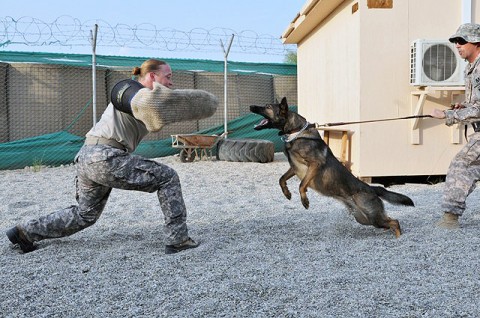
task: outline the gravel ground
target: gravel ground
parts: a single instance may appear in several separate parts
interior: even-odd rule
[[[66,238],[41,241],[37,251],[22,255],[9,242],[5,235],[1,242],[0,317],[479,317],[480,308],[479,247],[480,214],[474,204],[479,201],[479,191],[473,192],[468,201],[469,208],[461,220],[462,228],[458,230],[442,230],[434,226],[441,214],[440,203],[443,182],[435,185],[411,184],[392,186],[393,190],[411,196],[417,207],[400,207],[386,204],[387,214],[400,220],[404,233],[398,240],[391,232],[357,224],[341,204],[310,191],[310,210],[304,210],[299,198],[296,178],[289,182],[293,200],[284,199],[277,181],[288,166],[284,154],[276,154],[274,162],[268,164],[215,161],[180,162],[176,156],[156,159],[175,168],[180,176],[189,215],[188,222],[191,236],[202,244],[198,248],[173,255],[164,255],[162,227],[163,220],[155,194],[114,190],[101,218],[94,226]],[[33,218],[74,204],[73,166],[43,169],[39,173],[28,170],[0,171],[0,229],[4,232],[18,221]]]

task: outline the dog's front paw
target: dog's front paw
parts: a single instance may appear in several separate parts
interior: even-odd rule
[[[283,193],[288,200],[292,199],[291,198],[291,193],[288,189],[286,190],[282,190]]]
[[[281,184],[281,188],[282,192],[287,199],[290,200],[291,198],[291,193],[287,187],[286,186],[282,186]]]
[[[302,204],[305,208],[306,209],[310,208],[309,207],[309,201],[307,197],[302,197],[301,200]]]

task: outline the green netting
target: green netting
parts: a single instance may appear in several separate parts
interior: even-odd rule
[[[64,131],[53,133],[0,144],[0,169],[15,169],[38,165],[53,166],[72,163],[75,156],[83,144],[84,137],[77,136]],[[283,143],[278,135],[278,130],[270,129],[259,131],[253,129],[254,125],[260,121],[261,116],[253,114],[247,114],[231,121],[227,123],[227,128],[229,132],[228,138],[248,138],[269,140],[274,143],[276,152],[283,151]],[[170,137],[165,139],[150,141],[143,141],[134,153],[150,158],[169,156],[178,153],[180,149],[172,147],[172,141]],[[195,132],[199,134],[212,135],[221,135],[224,131],[224,126],[221,125]],[[292,107],[292,111],[296,111],[296,107]]]
[[[0,61],[7,63],[35,63],[77,66],[90,67],[92,63],[92,56],[85,54],[65,54],[57,53],[23,52],[0,51]],[[295,64],[275,63],[262,63],[242,62],[228,61],[229,73],[248,73],[286,75],[297,75],[297,68]],[[172,68],[177,71],[201,71],[222,73],[224,70],[224,61],[188,59],[161,59],[169,63]],[[152,57],[132,57],[116,56],[96,55],[96,63],[97,67],[102,68],[128,67],[129,68],[141,65],[145,60]]]

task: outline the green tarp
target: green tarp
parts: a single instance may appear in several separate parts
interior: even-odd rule
[[[53,64],[91,67],[92,60],[92,56],[87,54],[70,54],[52,53],[28,52],[0,51],[0,62],[11,63],[32,63]],[[261,63],[228,61],[229,73],[248,73],[286,75],[297,75],[297,67],[295,64],[277,63]],[[175,71],[201,71],[221,73],[224,71],[224,61],[203,60],[191,59],[164,59]],[[98,68],[132,67],[141,65],[148,57],[132,57],[116,56],[96,55],[96,64]]]
[[[75,155],[83,144],[84,138],[73,135],[67,132],[62,131],[53,133],[0,144],[0,170],[22,168],[26,166],[43,165],[57,165],[71,163]]]

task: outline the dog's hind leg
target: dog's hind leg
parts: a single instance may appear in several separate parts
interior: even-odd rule
[[[354,196],[354,203],[353,207],[350,203],[350,207],[354,210],[354,216],[357,221],[361,224],[366,225],[373,225],[374,227],[387,229],[392,230],[397,238],[401,235],[401,229],[398,220],[390,218],[385,214],[383,202],[375,194],[374,196],[363,193],[357,196]]]
[[[357,222],[363,225],[372,225],[372,223],[368,216],[360,207],[356,205],[354,201],[352,201],[346,200],[342,198],[343,199],[338,199],[343,202],[354,217]]]
[[[378,228],[382,228],[391,230],[395,235],[397,239],[402,234],[401,230],[400,225],[398,220],[388,217],[382,209],[382,212],[376,215],[374,220],[371,221],[373,221],[372,225]]]
[[[387,227],[388,225],[388,229],[392,230],[397,238],[400,237],[400,236],[402,233],[399,222],[398,220],[387,217],[386,222]],[[386,226],[385,228],[387,228]]]
[[[287,180],[288,180],[294,176],[295,176],[295,172],[292,168],[288,168],[290,169],[284,174],[283,174],[279,180],[279,183],[283,193],[287,199],[291,200],[291,193],[288,188],[287,185]]]

